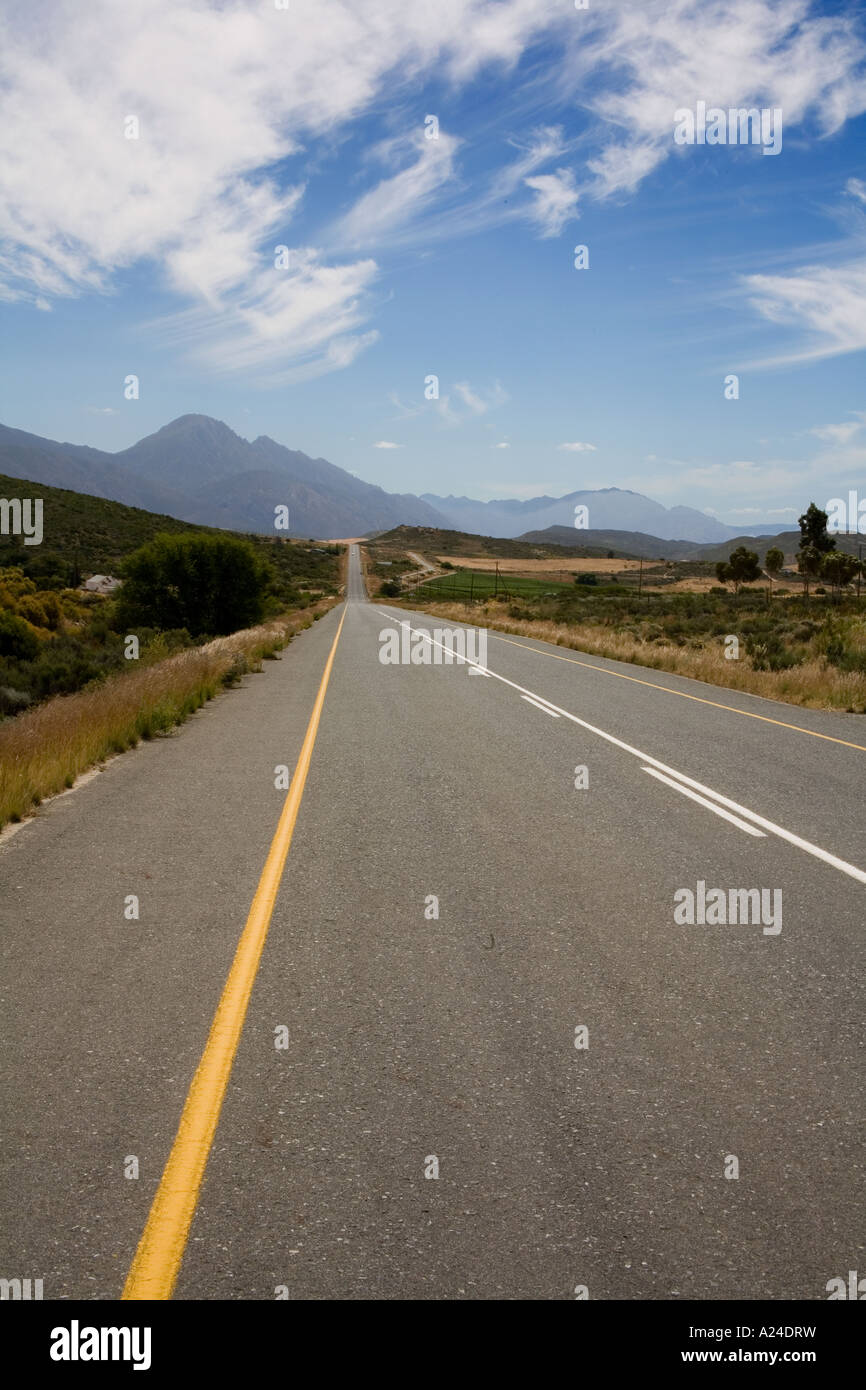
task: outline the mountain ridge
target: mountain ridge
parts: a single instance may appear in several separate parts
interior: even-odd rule
[[[430,526],[504,538],[555,527],[572,527],[578,505],[588,508],[588,527],[696,543],[722,543],[744,533],[688,506],[666,506],[634,490],[611,487],[575,491],[562,497],[506,498],[483,502],[463,496],[387,492],[321,457],[313,457],[261,434],[250,442],[215,417],[187,412],[117,453],[45,438],[0,424],[0,472],[119,502],[195,524],[266,534],[274,530],[275,507],[289,506],[289,533],[330,538],[384,531],[399,525]]]
[[[528,499],[498,499],[482,502],[469,498],[421,493],[421,498],[447,517],[451,525],[465,531],[514,538],[528,530],[545,530],[551,526],[574,526],[576,506],[586,506],[589,526],[582,529],[629,531],[671,540],[683,539],[699,543],[723,542],[742,533],[742,528],[730,526],[694,508],[679,505],[669,508],[642,494],[629,489],[608,487],[601,489],[581,489],[559,498],[550,498],[545,495]],[[772,523],[759,523],[759,529],[765,533],[772,529]]]

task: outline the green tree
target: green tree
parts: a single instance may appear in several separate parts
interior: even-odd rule
[[[801,550],[814,548],[823,554],[835,549],[836,542],[834,537],[827,533],[828,514],[811,502],[807,510],[798,520],[801,533]]]
[[[848,586],[860,571],[860,564],[856,558],[844,552],[834,551],[823,554],[820,566],[820,572],[821,578],[829,582],[835,591],[840,592],[842,588]]]
[[[770,586],[767,592],[768,604],[770,603],[772,594],[772,585],[774,581],[778,576],[784,564],[784,553],[776,547],[772,547],[767,550],[764,563],[764,567],[770,580]]]
[[[720,562],[716,564],[716,574],[720,584],[732,583],[736,593],[742,583],[751,582],[761,577],[761,570],[757,554],[747,550],[743,545],[731,552],[728,563]]]
[[[224,635],[261,622],[265,597],[275,577],[267,561],[247,542],[228,535],[172,534],[162,533],[128,557],[123,567],[124,581],[117,604],[117,620],[121,628],[142,625],[162,630],[185,629],[193,635]]]
[[[798,569],[803,577],[804,591],[808,596],[810,581],[820,574],[822,562],[826,553],[815,546],[805,544],[797,553],[797,561]]]

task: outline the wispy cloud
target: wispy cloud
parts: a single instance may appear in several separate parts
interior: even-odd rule
[[[541,227],[541,235],[546,238],[558,236],[568,221],[576,217],[579,194],[576,188],[573,172],[567,169],[560,169],[552,174],[538,175],[525,179],[524,183],[536,192],[536,196],[530,217]]]
[[[459,425],[471,418],[477,418],[505,404],[509,399],[508,394],[498,380],[487,390],[474,388],[468,381],[455,382],[452,389],[464,409],[455,408],[451,393],[445,393],[434,405],[441,419],[449,426]]]
[[[412,136],[386,142],[377,149],[382,162],[402,162],[408,154],[412,161],[398,172],[384,179],[361,197],[333,229],[331,234],[336,243],[354,247],[378,247],[400,235],[408,223],[424,212],[434,197],[454,176],[454,157],[460,141],[443,131],[434,139],[429,139],[420,131]]]
[[[156,265],[182,309],[165,319],[166,341],[189,346],[218,370],[273,370],[270,381],[297,381],[347,364],[375,340],[366,292],[377,270],[366,251],[523,220],[544,237],[558,236],[584,200],[631,194],[662,160],[691,154],[673,145],[673,111],[699,98],[726,107],[769,103],[783,108],[786,133],[807,120],[824,135],[866,107],[861,70],[865,48],[854,18],[796,0],[630,0],[581,12],[543,0],[447,0],[432,17],[427,0],[294,0],[288,12],[258,1],[150,0],[146,7],[109,0],[55,0],[49,25],[37,25],[25,3],[8,4],[0,20],[0,80],[5,91],[0,133],[0,298],[46,309],[59,297],[112,291],[120,273],[140,264]],[[542,39],[546,40],[547,90],[578,102],[591,119],[593,154],[578,168],[575,147],[556,126],[533,127],[515,114],[513,129],[530,133],[503,143],[481,175],[462,185],[457,164],[470,140],[441,129],[438,141],[402,134],[374,148],[385,173],[317,237],[317,263],[297,280],[276,280],[264,263],[309,201],[318,145],[345,135],[364,114],[414,101],[423,83],[434,77],[458,90],[495,65],[515,78],[514,113],[533,81],[517,64]],[[864,268],[853,265],[807,268],[789,277],[755,277],[750,286],[760,313],[814,333],[808,357],[863,347]],[[126,115],[139,119],[138,139],[126,139]],[[862,203],[862,180],[851,179],[848,192]],[[821,323],[821,296],[829,299],[828,322]],[[358,160],[366,176],[372,163],[367,151]]]
[[[785,353],[773,355],[747,365],[758,366],[775,366],[816,360],[866,348],[866,258],[834,266],[806,266],[788,275],[754,275],[745,277],[744,283],[750,304],[764,318],[773,324],[791,326],[798,330],[797,346]]]
[[[374,443],[373,447],[379,449],[397,449],[403,447],[403,446],[393,441],[381,440]]]
[[[830,424],[813,428],[810,432],[821,440],[831,444],[844,445],[856,434],[863,429],[866,421],[866,414],[858,412],[859,418],[852,421]]]
[[[597,446],[587,442],[574,441],[576,442],[566,442],[562,443],[557,446],[559,450],[571,452],[581,452],[596,451]]]
[[[339,266],[322,264],[315,249],[297,252],[290,269],[274,270],[272,262],[230,293],[224,292],[218,309],[206,304],[151,323],[152,330],[172,345],[183,347],[216,371],[265,370],[267,382],[299,382],[347,366],[379,337],[375,330],[359,331],[369,312],[368,296],[377,268],[371,259]]]
[[[593,70],[609,74],[586,103],[612,135],[587,166],[595,178],[587,185],[587,194],[603,198],[632,192],[659,163],[675,154],[688,159],[692,152],[673,143],[674,111],[693,107],[698,98],[722,109],[761,106],[781,107],[786,131],[809,119],[821,135],[828,135],[866,108],[866,92],[862,77],[864,43],[855,21],[843,14],[830,15],[805,0],[668,0],[625,0],[614,6],[599,7],[582,43],[574,40],[571,65],[562,76],[566,89],[578,94]]]

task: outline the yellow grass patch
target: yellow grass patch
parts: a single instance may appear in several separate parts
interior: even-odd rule
[[[532,578],[541,573],[577,572],[620,573],[640,568],[640,560],[574,557],[561,559],[546,557],[536,559],[514,558],[469,557],[459,556],[436,556],[439,563],[446,559],[456,568],[494,572],[498,564],[500,573]],[[644,561],[644,572],[658,562]]]
[[[340,600],[329,597],[310,607],[258,626],[111,677],[93,688],[54,698],[0,724],[0,825],[21,819],[44,799],[71,787],[82,772],[178,724],[244,672],[261,668],[261,660],[285,646],[298,631],[311,625],[315,615],[324,613]]]

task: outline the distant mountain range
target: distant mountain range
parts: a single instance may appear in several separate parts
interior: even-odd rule
[[[431,505],[457,529],[474,533],[516,538],[530,531],[545,530],[552,526],[570,528],[575,538],[570,544],[582,544],[582,534],[574,527],[576,506],[586,506],[588,515],[587,524],[593,531],[610,530],[638,532],[663,539],[692,541],[700,543],[721,542],[741,534],[741,529],[724,524],[702,512],[686,506],[667,507],[641,494],[613,487],[578,491],[559,498],[543,496],[521,501],[512,499],[481,502],[469,498],[423,494],[421,500]],[[771,523],[761,522],[758,528],[763,534],[780,530]]]
[[[613,530],[576,530],[572,527],[552,526],[543,530],[524,533],[517,540],[541,546],[556,545],[569,549],[591,547],[601,554],[610,551],[618,558],[626,556],[651,560],[689,560],[710,561],[727,560],[731,550],[741,545],[757,554],[763,564],[767,550],[774,547],[782,550],[787,563],[792,564],[801,543],[800,531],[773,532],[756,536],[740,533],[733,534],[725,542],[695,543],[690,541],[666,539],[644,533]],[[836,537],[838,549],[857,554],[857,537],[840,535]]]
[[[273,532],[275,506],[288,505],[290,534],[327,539],[385,531],[401,524],[434,527],[508,538],[554,526],[569,529],[573,544],[583,542],[587,532],[574,529],[575,507],[586,506],[592,531],[638,532],[658,538],[699,543],[723,542],[742,533],[693,508],[678,506],[670,509],[640,494],[616,488],[574,492],[568,496],[482,502],[463,497],[388,493],[322,458],[313,458],[262,435],[250,443],[215,418],[190,413],[177,419],[123,451],[113,454],[86,446],[62,443],[0,425],[0,472],[170,515],[180,520],[241,531]]]

